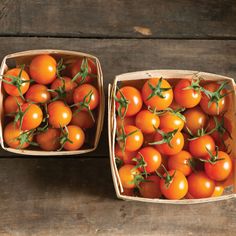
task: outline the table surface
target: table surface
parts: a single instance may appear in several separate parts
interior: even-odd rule
[[[7,54],[23,50],[47,48],[64,49],[87,52],[95,55],[100,59],[104,74],[104,87],[107,95],[107,85],[114,79],[115,75],[131,71],[151,69],[185,69],[211,72],[236,78],[236,2],[232,0],[203,0],[197,1],[183,0],[175,1],[153,0],[138,0],[134,1],[122,0],[82,0],[60,1],[54,0],[40,1],[26,0],[22,1],[2,0],[0,6],[0,55],[1,59]],[[100,144],[96,151],[86,156],[51,158],[14,156],[0,149],[0,236],[17,235],[17,236],[28,235],[143,235],[236,235],[236,203],[234,199],[219,202],[194,205],[172,205],[152,204],[120,201],[116,198],[111,177],[108,155],[107,128],[107,114],[105,114],[105,122]]]

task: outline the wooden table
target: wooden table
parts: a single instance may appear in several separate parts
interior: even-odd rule
[[[222,1],[218,0],[198,1],[181,0],[177,1],[145,0],[127,1],[109,0],[34,1],[26,0],[22,1],[2,0],[0,4],[0,57],[13,52],[31,49],[50,48],[65,49],[88,52],[99,57],[104,71],[105,90],[116,74],[137,70],[154,69],[188,69],[212,72],[236,78],[236,4],[234,0]],[[108,156],[107,131],[107,117],[106,115],[103,134],[97,151],[88,155],[68,158],[17,157],[1,150],[0,169],[0,235],[41,235],[134,235],[236,235],[236,200],[230,200],[221,202],[182,206],[138,203],[117,200],[114,191],[110,171]]]

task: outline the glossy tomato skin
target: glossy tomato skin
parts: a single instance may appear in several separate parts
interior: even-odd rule
[[[210,135],[204,135],[189,141],[189,150],[193,157],[199,158],[203,158],[207,156],[208,154],[207,148],[210,152],[213,152],[215,149],[215,143],[213,139]]]
[[[189,108],[196,107],[194,106],[198,105],[201,99],[201,91],[196,91],[193,89],[185,89],[190,86],[191,86],[191,80],[183,79],[177,83],[177,84],[174,89],[174,97],[177,103],[181,105],[182,107]]]
[[[134,165],[126,164],[119,169],[119,174],[120,178],[123,188],[132,189],[135,187],[135,183],[133,183],[134,179],[136,175],[140,174],[140,172]]]
[[[48,106],[48,112],[49,118],[48,120],[50,125],[54,128],[58,128],[63,127],[69,124],[72,118],[72,112],[70,108],[61,101],[53,101],[55,102],[51,102]]]
[[[132,151],[123,150],[125,151],[123,152],[118,143],[116,143],[115,148],[115,156],[122,160],[124,164],[130,164],[134,165],[137,163],[132,159],[135,158],[137,155],[137,151],[132,152]]]
[[[85,135],[83,131],[80,127],[74,125],[70,125],[68,126],[67,127],[68,137],[71,142],[67,141],[63,146],[65,150],[71,151],[80,149],[83,145],[85,140]]]
[[[194,198],[206,198],[212,196],[213,193],[215,188],[215,182],[206,175],[203,171],[201,171],[194,173],[194,172],[187,178],[188,180],[189,191],[190,195]]]
[[[4,89],[8,95],[15,96],[20,96],[22,94],[23,95],[26,93],[29,88],[30,84],[30,80],[29,76],[25,70],[22,70],[22,72],[21,77],[20,77],[22,81],[28,81],[23,83],[22,84],[20,87],[21,93],[20,95],[20,93],[16,86],[11,84],[7,84],[7,83],[3,81],[3,85]],[[11,82],[13,80],[7,76],[15,76],[15,77],[19,76],[21,69],[19,68],[14,68],[9,70],[4,74],[4,79],[7,81]]]
[[[146,165],[145,167],[141,167],[138,169],[142,172],[151,173],[155,172],[160,166],[162,161],[162,159],[161,155],[155,148],[151,147],[145,147],[141,149],[140,149],[137,155],[137,159],[139,160],[142,158],[143,158]]]
[[[224,191],[224,186],[220,183],[216,182],[215,184],[215,188],[213,194],[212,193],[211,197],[218,197],[222,195]]]
[[[213,102],[209,107],[209,98],[203,91],[202,94],[202,98],[200,102],[200,105],[202,109],[206,113],[210,115],[219,115],[225,112],[227,108],[228,104],[228,96],[226,96],[220,99],[218,103],[218,109],[216,102]],[[203,88],[211,92],[215,92],[220,86],[220,84],[218,84],[215,82],[211,83],[210,83],[203,86]],[[222,95],[227,93],[228,92],[224,89],[219,93]]]
[[[193,135],[196,135],[198,130],[206,127],[207,126],[208,118],[208,117],[199,106],[192,108],[185,111],[184,114],[186,121],[184,128],[184,130],[187,134],[189,129]]]
[[[84,98],[91,92],[92,92],[90,103],[89,101],[89,97],[86,98],[86,102],[89,102],[89,108],[90,110],[94,110],[99,104],[99,94],[97,89],[93,86],[89,84],[83,84],[81,85],[75,89],[73,95],[73,99],[75,104],[82,102],[83,102]],[[83,110],[86,110],[84,107]]]
[[[127,125],[135,125],[135,116],[124,117],[123,119],[119,116],[117,116],[116,119],[116,125],[118,130]]]
[[[24,101],[21,97],[17,97],[9,95],[9,96],[6,97],[4,101],[4,112],[5,114],[13,116],[14,114],[18,109],[18,104],[21,105],[25,102]]]
[[[163,195],[168,199],[173,200],[177,200],[181,199],[187,194],[188,190],[188,183],[186,177],[180,171],[176,170],[171,170],[167,173],[171,176],[175,175],[174,176],[172,180],[169,185],[169,186],[166,185],[165,180],[164,178],[161,179],[160,184],[160,189]],[[166,177],[166,173],[165,172],[164,177]]]
[[[25,142],[20,148],[20,141],[15,139],[17,138],[22,134],[22,130],[19,129],[14,123],[15,122],[9,122],[4,129],[4,135],[3,133],[4,139],[4,141],[9,147],[17,149],[19,148],[23,149],[28,147],[31,144],[27,142]],[[29,141],[32,141],[33,136],[30,136],[29,139]]]
[[[136,115],[135,122],[136,125],[143,133],[148,134],[155,132],[156,128],[158,128],[160,123],[160,119],[159,119],[158,115],[155,114],[147,110],[142,110]]]
[[[50,93],[45,85],[38,84],[35,84],[31,85],[26,94],[25,97],[27,101],[37,103],[43,103],[41,104],[48,103],[50,101],[51,97]]]
[[[135,126],[129,125],[128,125],[124,127],[124,131],[127,137],[126,140],[125,146],[125,150],[133,152],[136,151],[142,146],[143,142],[143,135],[141,131]],[[120,144],[121,148],[123,144],[123,142],[122,141]],[[132,134],[130,133],[135,132]]]
[[[86,77],[84,81],[85,83],[89,83],[93,81],[93,77],[89,75],[90,74],[97,75],[97,67],[95,63],[92,59],[88,58],[87,57],[88,66],[88,75]],[[84,58],[80,58],[72,64],[71,69],[71,76],[72,78],[78,73],[81,71],[81,67],[83,59]],[[83,82],[82,81],[82,77],[80,76],[75,80],[79,83]]]
[[[21,109],[24,113],[25,112],[24,116],[23,116],[21,128],[23,131],[28,130],[34,129],[38,127],[41,123],[43,119],[43,113],[41,109],[38,105],[29,103],[25,103],[21,105]],[[18,121],[17,124],[18,127],[20,127],[20,121]]]
[[[142,100],[141,93],[135,88],[130,86],[127,86],[120,88],[118,92],[117,90],[116,97],[117,99],[121,99],[123,93],[123,95],[128,102],[127,109],[126,109],[123,106],[121,110],[121,115],[124,116],[124,115],[127,117],[136,115],[141,109],[142,107],[143,102]],[[120,106],[119,102],[116,102],[116,110],[118,111]],[[125,114],[125,109],[126,111],[126,113]]]
[[[175,169],[180,171],[186,176],[190,175],[192,172],[192,170],[189,161],[191,161],[192,157],[191,154],[187,151],[181,150],[183,151],[181,151],[175,155],[169,156],[168,159],[168,169]]]
[[[46,85],[52,83],[52,81],[56,79],[57,62],[56,61],[52,56],[44,54],[36,56],[35,56],[31,62],[29,68],[31,78],[38,83]]]
[[[155,147],[161,154],[168,155],[174,155],[178,153],[183,149],[184,143],[184,138],[181,132],[177,131],[170,142],[170,145],[167,144],[169,143],[166,143],[155,145]],[[157,132],[154,137],[154,142],[159,141],[160,141],[163,139],[161,135]],[[164,133],[170,132],[170,130],[166,129],[162,131],[166,132]]]
[[[160,190],[160,177],[159,177],[155,175],[150,175],[152,176],[148,176],[145,180],[148,182],[141,182],[139,186],[140,186],[139,191],[141,196],[145,198],[160,198],[162,194]]]
[[[52,82],[52,83],[50,87],[53,90],[55,90],[59,88],[60,86],[62,89],[64,85],[66,87],[64,88],[66,93],[65,98],[63,100],[65,99],[66,103],[70,105],[73,103],[73,93],[76,86],[76,83],[71,80],[71,78],[64,76],[65,77],[57,78]],[[52,92],[52,97],[56,97],[58,95],[57,92]]]
[[[61,132],[59,129],[52,128],[48,128],[45,132],[40,133],[36,135],[36,141],[39,145],[39,146],[42,150],[49,151],[54,151],[59,149],[60,147],[60,141],[59,139]]]
[[[149,85],[150,84],[155,87],[157,86],[160,79],[158,78],[153,78],[151,79],[150,79],[146,82],[145,83],[142,89],[142,96],[143,100],[146,105],[151,107],[154,109],[159,110],[163,110],[170,106],[172,102],[173,98],[173,91],[170,84],[165,80],[163,79],[162,81],[161,88],[171,88],[167,91],[162,92],[162,94],[164,97],[165,98],[160,98],[162,97],[156,95],[149,99],[148,98],[152,92],[152,90]]]
[[[160,124],[159,128],[162,129],[168,129],[174,131],[172,130],[178,129],[180,132],[183,129],[184,125],[184,120],[179,117],[175,114],[169,111],[160,116]]]
[[[70,123],[71,125],[75,125],[80,127],[84,129],[92,128],[95,124],[90,114],[88,113],[90,112],[84,111],[78,111],[80,112],[74,111],[72,115],[72,119]]]
[[[207,173],[208,177],[216,181],[223,181],[227,179],[230,174],[232,170],[232,161],[228,154],[222,151],[219,151],[218,154],[218,158],[219,160],[214,163],[211,163],[207,162],[204,164],[206,175]],[[206,158],[208,161],[210,158],[209,154]],[[220,160],[221,159],[223,160]]]

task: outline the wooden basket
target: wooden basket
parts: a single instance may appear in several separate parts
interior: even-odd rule
[[[72,62],[80,57],[86,57],[91,59],[95,61],[97,66],[97,86],[99,93],[100,97],[99,112],[98,110],[96,133],[93,135],[95,136],[93,144],[91,144],[91,148],[77,150],[75,151],[51,151],[35,150],[27,149],[23,150],[6,147],[4,143],[3,136],[4,117],[3,100],[4,96],[2,92],[2,81],[0,81],[0,87],[1,91],[0,100],[0,108],[1,106],[0,113],[1,117],[0,122],[0,133],[1,147],[5,150],[13,153],[27,155],[37,155],[48,156],[69,155],[84,154],[95,150],[98,144],[100,137],[103,125],[105,104],[105,98],[103,88],[103,76],[100,63],[97,57],[85,53],[72,51],[63,50],[45,49],[43,50],[33,50],[20,52],[12,54],[5,56],[2,62],[0,70],[0,75],[3,75],[8,68],[8,63],[14,62],[16,65],[29,64],[33,57],[40,54],[48,54],[52,55],[56,58],[62,56],[64,60],[68,62],[68,61]]]
[[[232,134],[232,139],[233,140],[229,141],[232,148],[231,158],[232,156],[234,170],[233,175],[233,186],[231,186],[232,191],[228,194],[223,195],[219,197],[196,199],[169,200],[163,199],[154,199],[123,195],[123,189],[115,161],[115,147],[116,125],[116,110],[115,105],[114,96],[116,92],[117,83],[122,83],[134,85],[134,81],[139,80],[144,80],[152,78],[161,77],[168,80],[169,79],[191,79],[194,74],[196,73],[207,81],[225,80],[229,81],[229,85],[231,89],[235,91],[235,83],[233,79],[228,77],[223,76],[210,73],[200,72],[196,71],[180,70],[152,70],[150,71],[144,71],[134,72],[123,74],[116,76],[113,85],[109,84],[108,91],[108,133],[109,141],[110,163],[113,181],[117,197],[124,200],[147,202],[157,203],[180,204],[192,204],[199,203],[210,202],[228,199],[236,197],[236,173],[235,175],[236,167],[236,151],[234,143],[236,139],[236,126],[235,122],[236,114],[236,96],[235,92],[230,95],[230,104],[229,109],[226,114],[232,122],[233,129]]]

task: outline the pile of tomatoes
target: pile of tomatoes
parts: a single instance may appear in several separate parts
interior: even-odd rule
[[[117,89],[115,97],[116,109],[116,138],[115,155],[119,176],[124,190],[123,195],[137,196],[148,198],[161,198],[174,200],[194,198],[205,198],[222,195],[225,187],[225,182],[232,178],[232,161],[229,155],[230,151],[229,140],[231,139],[232,125],[227,116],[227,109],[230,101],[231,91],[226,81],[206,81],[197,74],[190,79],[175,79],[151,78],[147,80],[135,81],[135,85],[131,84],[121,84]]]
[[[5,94],[3,103],[5,127],[3,133],[4,141],[9,147],[17,149],[24,149],[30,146],[37,146],[39,149],[47,151],[77,150],[92,144],[86,141],[94,139],[87,136],[90,129],[93,137],[96,122],[97,110],[99,106],[100,97],[97,87],[97,67],[95,62],[89,58],[77,58],[68,64],[62,57],[54,59],[53,55],[43,54],[34,56],[29,65],[21,65],[14,68],[8,69],[2,77],[2,82]]]

